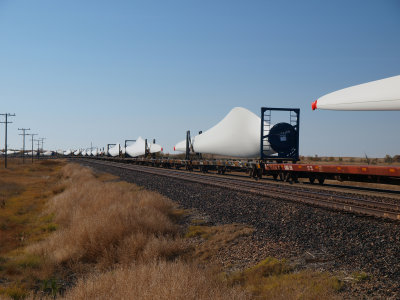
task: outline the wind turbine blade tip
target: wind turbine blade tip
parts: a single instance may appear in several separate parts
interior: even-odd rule
[[[319,100],[315,100],[314,103],[313,101],[311,105],[312,109],[313,110],[317,109],[317,101]]]

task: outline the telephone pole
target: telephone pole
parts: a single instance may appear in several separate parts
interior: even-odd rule
[[[32,162],[33,164],[33,159],[34,155],[33,157],[33,151],[34,137],[35,135],[39,135],[37,134],[26,134],[31,136],[32,147],[31,152],[32,150],[31,154],[32,158]]]
[[[44,151],[43,148],[44,140],[47,138],[39,138],[39,140],[40,140],[42,145],[41,147],[42,153]]]
[[[1,115],[5,116],[5,120],[4,122],[0,122],[0,123],[4,123],[5,125],[5,168],[7,168],[7,125],[13,122],[9,122],[8,120],[8,117],[12,117],[16,115],[14,114],[7,113],[3,114],[0,114]]]
[[[30,128],[18,128],[18,130],[20,130],[24,133],[18,135],[22,135],[23,137],[23,153],[22,151],[23,159],[23,164],[25,161],[25,136],[29,134],[26,134],[26,131],[30,130]]]
[[[34,141],[38,142],[37,143],[37,148],[38,146],[37,150],[37,155],[39,160],[40,156],[40,139],[38,139]]]

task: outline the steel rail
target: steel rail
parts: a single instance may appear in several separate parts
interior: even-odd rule
[[[286,190],[290,189],[296,192],[303,191],[309,194],[314,194],[319,196],[332,197],[333,195],[337,198],[343,199],[341,201],[347,203],[355,200],[361,202],[365,205],[373,207],[377,206],[391,210],[396,211],[400,211],[400,201],[398,204],[388,203],[378,201],[368,200],[353,196],[351,197],[348,195],[356,195],[348,192],[336,192],[341,194],[345,193],[347,196],[339,195],[327,192],[317,191],[307,188],[299,186],[295,186],[278,184],[270,182],[248,181],[247,178],[245,180],[236,178],[228,177],[224,176],[222,179],[220,175],[209,173],[207,175],[200,173],[193,173],[192,171],[188,171],[168,169],[164,169],[156,167],[147,166],[139,165],[135,165],[127,164],[136,170],[140,170],[133,166],[137,166],[141,169],[146,168],[150,170],[156,170],[157,174],[162,173],[162,172],[167,174],[176,173],[182,173],[187,174],[184,176],[195,176],[196,178],[201,177],[214,177],[214,180],[221,181],[229,180],[229,183],[235,183],[241,185],[246,184],[247,187],[251,185],[256,188],[267,189],[267,187],[269,192],[272,189],[279,191]],[[106,161],[110,164],[115,164],[119,166],[122,163]],[[386,197],[380,197],[384,199]]]
[[[231,178],[222,178],[196,173],[191,173],[183,171],[153,167],[90,159],[82,159],[83,161],[135,171],[164,176],[197,183],[226,188],[233,190],[271,197],[277,199],[293,202],[299,202],[341,211],[399,221],[400,219],[400,208],[398,204],[387,203],[353,197],[330,194],[316,191],[303,191],[298,188],[291,186],[279,186],[257,182],[252,182]]]

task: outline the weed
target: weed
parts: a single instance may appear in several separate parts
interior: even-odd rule
[[[20,300],[24,299],[28,296],[28,292],[23,286],[16,284],[15,284],[5,288],[0,288],[0,295],[2,294],[9,297],[14,300]]]
[[[370,275],[365,272],[361,271],[362,272],[354,272],[352,275],[355,280],[359,282],[365,281],[370,279]]]
[[[41,291],[46,295],[52,296],[55,299],[59,293],[60,291],[60,286],[58,283],[56,279],[52,278],[48,279],[44,279],[41,284]]]
[[[239,238],[248,236],[253,233],[254,229],[240,224],[227,224],[225,225],[215,226],[193,225],[189,226],[188,230],[185,236],[187,238],[199,237],[203,240],[200,244],[195,247],[193,255],[198,259],[205,262],[209,263],[209,260],[218,255],[218,251],[229,248],[232,243]]]
[[[185,236],[186,238],[190,238],[200,236],[206,239],[209,233],[208,227],[196,225],[192,225],[190,226],[189,226],[188,230]]]
[[[191,223],[195,225],[201,225],[207,222],[203,219],[194,219],[190,221],[192,222]]]
[[[66,187],[65,185],[57,185],[52,189],[52,193],[55,195],[59,194],[65,191]]]
[[[323,299],[334,298],[336,294],[342,287],[342,283],[335,277],[327,273],[323,273],[308,271],[304,271],[294,272],[291,266],[284,260],[279,260],[270,257],[264,260],[255,266],[243,271],[228,276],[228,280],[233,284],[239,284],[251,292],[255,297],[263,299]]]
[[[180,220],[184,217],[188,215],[190,213],[186,210],[182,209],[175,209],[170,212],[169,217],[175,221],[179,221]]]
[[[58,226],[57,224],[51,223],[53,224],[48,224],[46,229],[47,229],[48,232],[52,232],[56,230],[57,230]]]
[[[25,254],[25,255],[17,259],[15,263],[20,267],[24,269],[30,268],[32,269],[36,269],[40,267],[43,262],[42,258],[36,255],[30,254]]]

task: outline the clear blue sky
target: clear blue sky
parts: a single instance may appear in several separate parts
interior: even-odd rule
[[[89,147],[91,140],[96,147],[137,137],[154,138],[168,150],[177,142],[183,139],[188,128],[194,132],[208,129],[220,120],[235,106],[242,106],[258,114],[261,106],[299,107],[301,111],[301,155],[359,155],[377,156],[400,154],[400,112],[359,112],[311,111],[311,102],[324,94],[352,85],[400,74],[400,0],[370,1],[206,1],[147,1],[9,0],[0,0],[0,113],[6,112],[17,113],[9,129],[9,147],[22,148],[22,140],[17,131],[17,127],[29,127],[35,132],[46,138],[45,148]],[[4,126],[0,125],[0,146],[4,147]]]

